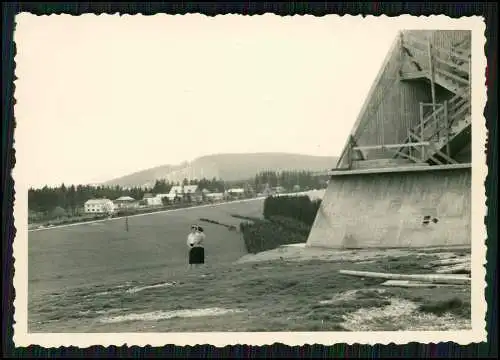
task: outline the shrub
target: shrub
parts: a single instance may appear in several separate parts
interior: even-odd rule
[[[268,219],[273,223],[277,225],[287,230],[287,231],[296,232],[307,237],[309,234],[311,227],[303,222],[282,216],[273,216]]]
[[[297,220],[311,226],[314,221],[318,210],[321,203],[320,199],[312,201],[308,196],[304,195],[305,196],[289,196],[269,197],[264,200],[264,218],[269,219],[272,217],[278,216],[290,218]]]
[[[240,223],[240,231],[243,235],[244,242],[248,252],[253,253],[270,250],[285,244],[302,243],[306,242],[317,212],[321,203],[320,199],[312,201],[308,196],[280,196],[266,198],[264,202],[264,219],[253,218],[236,215],[231,216],[246,220]]]
[[[290,229],[298,226],[291,226],[285,227],[276,222],[261,220],[251,222],[242,222],[240,225],[240,230],[243,235],[244,242],[247,250],[250,253],[255,253],[263,251],[270,250],[285,244],[300,243],[306,242],[307,238],[307,234]]]

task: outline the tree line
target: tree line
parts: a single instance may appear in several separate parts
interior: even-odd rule
[[[254,183],[255,188],[260,190],[261,192],[264,187],[268,186],[273,188],[278,187],[282,187],[288,192],[292,192],[296,190],[304,190],[324,188],[328,177],[323,175],[315,175],[309,171],[282,171],[278,172],[269,170],[270,171],[262,171],[255,176]]]
[[[297,186],[302,190],[325,187],[325,178],[314,176],[311,172],[303,171],[285,171],[281,172],[271,171],[264,171],[257,174],[254,179],[229,182],[217,178],[209,179],[191,180],[185,179],[181,182],[171,182],[164,180],[157,180],[152,187],[134,187],[130,188],[118,186],[67,185],[63,184],[57,187],[30,188],[28,192],[28,206],[30,211],[47,214],[54,211],[65,212],[69,215],[76,215],[87,200],[97,198],[105,198],[113,200],[123,196],[129,196],[137,200],[143,199],[145,194],[149,193],[156,194],[168,193],[174,185],[198,185],[200,189],[206,189],[211,192],[223,192],[231,187],[241,187],[247,189],[251,189],[255,192],[261,192],[267,187],[274,187],[281,186],[288,191],[298,190]]]
[[[199,185],[200,188],[204,188],[212,192],[217,191],[223,191],[224,187],[224,181],[215,178],[211,180],[205,179],[188,181],[186,178],[181,182],[169,182],[165,180],[157,180],[153,187],[133,187],[109,186],[73,185],[68,186],[64,184],[57,187],[51,187],[45,186],[39,189],[30,188],[28,192],[28,207],[30,211],[45,213],[51,212],[55,210],[60,212],[62,209],[72,215],[76,213],[78,209],[82,207],[87,200],[98,198],[105,198],[113,200],[123,196],[128,196],[138,200],[143,199],[145,194],[151,193],[155,194],[168,193],[173,186],[186,185]]]

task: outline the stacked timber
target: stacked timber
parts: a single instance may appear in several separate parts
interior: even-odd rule
[[[469,274],[470,276],[471,270],[471,259],[469,254],[468,256],[464,256],[455,258],[451,258],[441,259],[430,262],[428,268],[433,268],[436,273],[445,274]]]
[[[471,279],[470,275],[471,269],[471,261],[470,256],[461,256],[463,257],[448,258],[432,261],[425,267],[434,269],[434,273],[428,274],[405,274],[383,273],[360,271],[340,270],[340,274],[363,277],[385,279],[388,280],[381,284],[385,286],[412,287],[429,287],[456,286],[471,285]]]

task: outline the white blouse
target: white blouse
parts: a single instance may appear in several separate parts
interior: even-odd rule
[[[187,238],[187,245],[190,247],[203,247],[203,242],[205,238],[205,234],[201,232],[193,232],[195,233],[190,233]]]

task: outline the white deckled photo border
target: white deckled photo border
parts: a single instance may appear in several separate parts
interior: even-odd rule
[[[15,269],[14,280],[15,293],[14,306],[14,342],[16,347],[35,345],[46,347],[74,346],[83,348],[97,345],[106,346],[121,346],[125,344],[129,346],[161,346],[172,344],[181,346],[203,344],[222,346],[239,344],[256,345],[270,345],[274,343],[281,343],[292,346],[310,344],[332,345],[337,343],[356,344],[405,344],[410,342],[435,343],[451,341],[461,345],[486,341],[486,317],[487,304],[485,299],[486,277],[486,241],[487,235],[485,223],[486,206],[485,182],[488,170],[485,155],[487,132],[484,111],[487,99],[486,78],[485,70],[487,66],[485,51],[486,40],[484,19],[478,16],[454,19],[443,15],[421,16],[402,15],[397,17],[379,16],[350,16],[328,15],[320,18],[307,15],[311,20],[320,22],[333,17],[342,22],[351,22],[353,27],[375,22],[382,26],[386,23],[397,23],[400,29],[429,30],[471,30],[472,34],[472,127],[472,200],[471,282],[472,330],[459,331],[338,332],[215,332],[179,333],[28,333],[28,187],[26,176],[28,160],[26,150],[30,145],[25,135],[29,128],[25,126],[16,118],[17,126],[14,131],[14,146],[16,153],[16,164],[12,173],[15,184],[14,220],[16,235],[13,244],[13,253]],[[34,15],[22,12],[16,19],[17,27],[25,26]],[[16,93],[15,115],[22,112],[23,101],[18,98],[22,94]],[[133,17],[143,17],[146,23],[151,16],[135,15],[121,16],[121,21],[127,22]],[[267,14],[261,16],[274,17],[277,22],[286,18],[289,22],[291,17],[281,17],[277,15]],[[16,42],[17,54],[23,53],[23,44]],[[82,16],[91,17],[95,16],[108,17],[119,15],[101,15],[87,14]],[[220,15],[215,17],[214,22],[220,16],[238,17],[242,15]],[[50,15],[49,18],[63,16],[68,17],[73,15]],[[185,16],[205,16],[198,14],[184,15]],[[16,73],[17,78],[23,77],[21,73]],[[154,16],[172,16],[163,14],[158,14]]]

